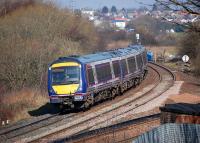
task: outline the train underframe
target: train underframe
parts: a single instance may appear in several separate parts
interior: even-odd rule
[[[72,96],[62,97],[62,102],[57,104],[54,103],[54,105],[59,107],[61,109],[81,109],[86,110],[88,109],[95,104],[109,99],[113,100],[116,96],[121,95],[129,89],[136,86],[140,84],[142,80],[144,80],[146,76],[148,71],[147,70],[143,70],[145,71],[141,73],[143,74],[138,74],[138,75],[128,79],[129,80],[125,80],[122,82],[117,83],[111,87],[105,89],[90,93],[87,95],[85,95],[82,101],[74,101],[74,97]]]

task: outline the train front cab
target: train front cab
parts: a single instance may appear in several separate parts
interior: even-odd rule
[[[85,94],[85,78],[83,72],[85,67],[76,61],[66,61],[64,62],[60,62],[52,64],[49,68],[48,75],[48,89],[50,101],[51,104],[58,105],[63,105],[67,106],[71,108],[82,106],[82,105],[84,102],[86,97]]]

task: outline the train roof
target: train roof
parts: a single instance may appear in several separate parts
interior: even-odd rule
[[[105,52],[100,52],[93,54],[92,54],[81,56],[77,58],[80,62],[84,63],[88,63],[104,60],[114,58],[126,56],[131,54],[134,55],[138,54],[139,53],[145,49],[144,47],[140,45],[137,45],[133,46],[131,45],[125,48],[122,48],[118,49]]]
[[[130,45],[127,47],[114,50],[112,50],[104,52],[100,52],[92,54],[80,56],[63,57],[60,58],[52,63],[52,64],[65,61],[70,60],[75,60],[81,63],[85,64],[94,62],[103,60],[115,58],[120,57],[126,56],[132,54],[132,55],[136,55],[136,54],[140,53],[146,49],[141,45]]]

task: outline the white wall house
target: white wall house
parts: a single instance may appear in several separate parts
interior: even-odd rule
[[[124,18],[115,18],[112,20],[112,24],[113,26],[122,30],[124,30],[126,26],[128,19]]]
[[[95,11],[93,10],[87,10],[83,9],[82,11],[81,9],[81,13],[86,15],[93,16],[94,16]]]

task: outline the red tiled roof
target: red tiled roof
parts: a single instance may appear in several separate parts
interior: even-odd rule
[[[113,20],[120,20],[121,22],[121,20],[125,21],[129,20],[127,18],[115,17],[117,18],[113,18]]]

